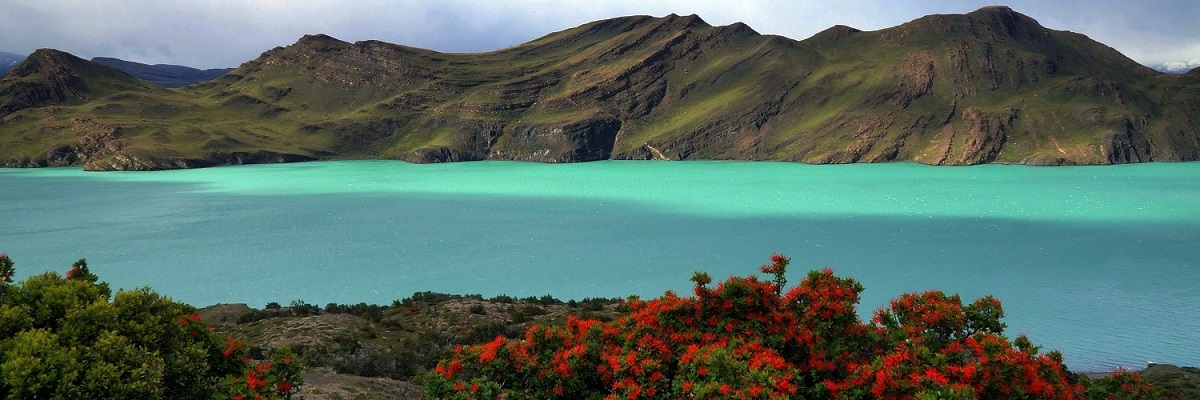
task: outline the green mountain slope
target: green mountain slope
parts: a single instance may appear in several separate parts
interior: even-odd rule
[[[375,41],[348,43],[323,35],[306,36],[293,45],[271,49],[221,78],[171,91],[93,73],[9,74],[0,80],[0,160],[11,166],[58,165],[71,158],[51,153],[74,153],[74,162],[90,169],[154,169],[315,159],[388,158],[427,162],[493,159],[566,162],[612,159],[762,159],[830,163],[909,160],[933,164],[1021,163],[1038,164],[1095,164],[1200,159],[1200,77],[1195,75],[1165,75],[1140,65],[1110,48],[1076,33],[1046,29],[1030,18],[1003,7],[989,7],[964,15],[934,15],[870,33],[839,25],[801,41],[760,34],[742,23],[714,28],[696,16],[624,17],[590,23],[504,50],[473,54],[448,54]],[[6,94],[35,81],[47,86],[72,79],[106,89],[87,96],[35,101]],[[76,120],[118,131],[105,140],[105,152],[84,145],[85,128]]]

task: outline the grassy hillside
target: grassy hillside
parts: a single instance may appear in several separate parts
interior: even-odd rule
[[[742,23],[714,28],[696,16],[624,17],[590,23],[496,52],[448,54],[375,41],[347,43],[325,35],[307,35],[291,46],[274,48],[216,80],[172,90],[155,87],[77,59],[34,57],[0,80],[0,160],[9,166],[80,165],[90,169],[154,169],[315,159],[386,158],[428,162],[493,159],[568,162],[607,159],[764,159],[832,163],[909,160],[932,164],[1022,163],[1037,164],[1095,164],[1200,159],[1200,80],[1196,74],[1170,75],[1155,72],[1080,34],[1044,28],[1033,19],[1003,7],[988,7],[966,15],[930,15],[873,33],[839,25],[802,41],[760,34]]]

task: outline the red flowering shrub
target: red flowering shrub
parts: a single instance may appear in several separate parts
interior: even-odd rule
[[[14,273],[14,264],[6,253],[0,253],[0,286],[12,282],[12,277]]]
[[[989,296],[964,306],[957,295],[949,296],[937,291],[904,295],[876,313],[870,324],[860,320],[855,313],[862,287],[855,279],[836,277],[830,269],[810,272],[800,284],[785,291],[787,258],[777,254],[759,270],[774,276],[770,282],[751,277],[732,277],[712,288],[708,274],[696,272],[694,297],[682,297],[670,292],[652,301],[628,300],[630,313],[611,322],[569,318],[565,326],[532,326],[521,339],[498,337],[489,343],[459,348],[426,379],[430,398],[600,398],[623,399],[653,398],[766,399],[803,398],[873,399],[878,398],[1019,398],[1043,399],[1122,398],[1148,398],[1154,393],[1137,375],[1123,374],[1105,383],[1091,384],[1067,372],[1057,351],[1043,354],[1023,336],[1011,341],[1003,335],[1001,302]]]
[[[291,399],[299,385],[303,383],[301,376],[302,367],[297,361],[296,355],[289,348],[283,347],[275,350],[268,361],[252,361],[247,356],[239,359],[243,366],[241,375],[225,377],[224,384],[232,394],[232,398],[236,400],[245,399]],[[231,348],[235,351],[242,348],[241,344],[230,339],[227,350]]]
[[[98,277],[90,272],[85,259],[80,259],[75,262],[67,272],[65,276],[68,279],[82,280],[92,282],[98,281]]]

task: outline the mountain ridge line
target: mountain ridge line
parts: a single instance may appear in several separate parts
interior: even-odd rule
[[[693,159],[768,160],[825,163],[909,161],[939,165],[1006,163],[1038,165],[1108,164],[1200,160],[1200,91],[1200,74],[1168,75],[1150,69],[1081,34],[1044,28],[1034,19],[1005,7],[986,7],[969,13],[928,15],[894,27],[867,32],[839,24],[803,40],[760,34],[742,23],[713,27],[696,16],[627,16],[597,21],[549,34],[520,45],[485,53],[445,53],[371,40],[348,43],[323,34],[305,35],[292,45],[273,48],[217,78],[171,91],[55,50],[41,49],[0,79],[0,163],[7,167],[81,166],[89,170],[148,170],[329,159],[396,159],[419,163],[482,160],[574,162],[614,159]]]

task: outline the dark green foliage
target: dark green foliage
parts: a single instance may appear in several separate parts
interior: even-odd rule
[[[353,315],[375,322],[381,322],[383,318],[383,313],[389,307],[373,304],[368,305],[362,302],[352,305],[342,305],[335,303],[328,303],[322,312],[328,314],[348,314]]]
[[[489,299],[490,302],[508,304],[512,304],[517,300],[510,296],[502,294],[497,296],[496,296]]]
[[[6,284],[12,282],[12,277],[15,271],[13,262],[6,253],[2,253],[4,254],[0,254],[0,284]]]
[[[1141,373],[1146,380],[1160,390],[1164,398],[1173,400],[1200,399],[1200,368],[1192,367],[1177,367],[1172,365],[1158,364],[1152,364]]]
[[[64,277],[52,272],[34,276],[15,285],[0,283],[4,296],[0,298],[0,399],[210,399],[234,392],[252,398],[256,395],[288,397],[301,382],[298,375],[300,367],[284,349],[280,353],[288,362],[254,364],[246,359],[241,343],[217,334],[195,314],[194,308],[158,294],[148,288],[120,291],[113,295],[109,287],[88,270],[86,261],[81,259],[73,265]],[[6,256],[0,256],[0,267],[12,264]]]
[[[472,327],[469,333],[464,336],[456,338],[455,343],[465,345],[482,343],[493,340],[497,336],[515,337],[521,333],[517,327],[513,326],[498,321],[477,325]]]
[[[419,303],[424,304],[437,304],[447,301],[467,298],[472,299],[482,299],[482,295],[476,294],[461,295],[455,294],[449,294],[427,291],[416,292],[411,296],[407,298],[393,302],[393,306],[400,305],[411,305]]]
[[[0,308],[0,368],[0,398],[143,398],[208,399],[218,392],[218,378],[240,372],[240,360],[227,360],[220,355],[224,341],[183,318],[195,311],[190,307],[161,296],[146,288],[119,292],[112,297],[107,284],[98,283],[81,259],[65,278],[55,273],[37,275],[6,289],[8,294]]]
[[[284,326],[303,326],[303,334],[297,337],[304,343],[292,346],[305,365],[328,368],[339,374],[400,379],[409,379],[427,371],[457,346],[492,341],[497,335],[520,336],[531,322],[559,321],[569,315],[610,320],[621,299],[593,298],[564,302],[549,295],[518,298],[502,295],[487,299],[478,294],[458,295],[433,292],[418,292],[407,298],[394,300],[388,305],[327,303],[316,316],[304,316],[293,312],[291,307],[246,311],[238,317],[225,320],[236,324],[218,325],[216,329],[260,339],[249,348],[252,355],[262,351],[277,333],[274,329]],[[352,315],[362,319],[342,318],[324,318],[333,314]],[[307,304],[297,300],[293,305]]]
[[[316,305],[312,305],[308,304],[302,300],[293,300],[290,305],[290,309],[293,315],[298,316],[316,315],[320,313],[320,309]]]
[[[581,309],[585,311],[597,312],[603,310],[606,305],[618,304],[622,304],[622,300],[615,298],[585,298],[578,302]]]
[[[442,354],[441,349],[450,345],[445,340],[432,337],[422,337],[415,340],[405,339],[393,346],[364,345],[366,338],[343,336],[334,337],[331,344],[319,346],[300,345],[295,348],[296,352],[305,365],[309,365],[328,368],[339,374],[346,374],[367,377],[382,377],[394,379],[408,379],[433,365]]]
[[[247,323],[270,318],[285,317],[293,316],[291,308],[267,308],[262,310],[253,310],[250,312],[240,315],[237,319],[237,323]]]

